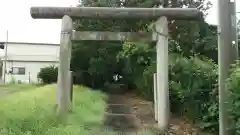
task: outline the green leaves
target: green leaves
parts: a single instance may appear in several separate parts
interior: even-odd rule
[[[228,103],[229,115],[229,120],[231,120],[231,129],[230,129],[233,134],[234,132],[234,135],[238,135],[240,131],[239,120],[240,122],[240,112],[239,114],[240,108],[240,90],[239,92],[240,86],[240,64],[238,60],[233,66],[232,73],[228,81],[229,91]]]
[[[198,56],[187,58],[179,54],[170,53],[169,58],[169,80],[171,111],[178,115],[185,116],[192,120],[199,125],[202,129],[214,132],[218,131],[218,100],[216,90],[215,91],[217,81],[217,77],[216,66],[212,61],[207,58],[202,56],[200,57]],[[145,67],[145,69],[133,76],[134,83],[138,92],[146,98],[153,101],[153,74],[156,73],[156,62],[151,59],[151,64]],[[141,55],[137,56],[141,58]],[[137,61],[134,62],[137,63]]]
[[[217,66],[213,63],[217,61],[217,45],[216,26],[212,26],[204,22],[204,19],[197,22],[189,21],[169,21],[169,53],[169,77],[170,95],[172,111],[179,114],[187,116],[192,119],[197,123],[202,123],[202,128],[207,130],[216,131],[218,126],[217,124],[218,108],[216,85],[217,79]],[[115,74],[122,76],[120,82],[129,86],[137,92],[149,100],[153,100],[153,75],[156,71],[156,56],[155,43],[133,42],[126,41],[122,42],[111,42],[88,41],[84,42],[77,42],[73,49],[71,68],[79,74],[76,78],[77,82],[93,87],[101,87],[105,84],[110,83],[115,83],[112,78]],[[154,20],[138,20],[134,21],[124,20],[85,20],[76,20],[76,30],[111,31],[152,31],[154,27]],[[139,0],[127,0],[123,1],[109,0],[83,0],[80,6],[97,6],[120,7],[157,7],[160,5],[159,1]],[[206,11],[210,6],[209,0],[185,0],[181,1],[177,0],[169,0],[169,7],[199,7],[201,11]],[[238,81],[233,84],[238,86]]]
[[[40,69],[40,72],[39,72],[37,77],[43,82],[41,83],[47,84],[56,83],[57,81],[58,69],[57,67],[52,65],[52,66],[45,67]]]

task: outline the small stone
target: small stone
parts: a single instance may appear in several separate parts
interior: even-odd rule
[[[176,125],[174,125],[170,127],[172,130],[179,130],[180,128],[180,126]]]

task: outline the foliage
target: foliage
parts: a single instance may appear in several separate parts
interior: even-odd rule
[[[240,119],[240,115],[238,110],[240,110],[240,100],[239,102],[240,94],[239,90],[240,86],[240,62],[238,61],[237,60],[236,64],[233,64],[230,77],[228,80],[226,80],[228,91],[226,92],[227,100],[228,101],[226,104],[226,105],[228,109],[227,113],[228,113],[227,121],[228,121],[230,125],[229,130],[229,134],[234,135],[239,135],[240,131],[240,125],[239,127]],[[216,89],[211,93],[212,97],[211,100],[203,104],[204,106],[202,107],[206,108],[207,106],[207,109],[204,113],[203,111],[204,116],[200,117],[202,119],[198,120],[201,121],[198,123],[201,128],[206,129],[207,129],[213,132],[218,133],[218,110],[219,110],[217,93]]]
[[[83,84],[95,88],[102,88],[105,83],[115,83],[112,76],[117,75],[125,76],[122,82],[127,83],[128,86],[135,87],[131,76],[135,76],[136,75],[141,76],[141,74],[144,69],[144,65],[138,68],[139,65],[136,65],[128,61],[133,61],[137,55],[143,54],[144,56],[150,54],[148,61],[154,61],[154,54],[155,56],[154,47],[155,43],[125,42],[84,41],[74,43],[72,53],[71,70],[75,72],[74,83]],[[212,30],[208,24],[202,20],[198,22],[174,21],[169,21],[169,33],[171,37],[170,42],[170,52],[179,53],[187,57],[197,53],[201,54],[214,59],[215,60],[217,54],[216,47],[216,37],[212,31],[216,31],[216,29]],[[74,26],[76,30],[113,31],[151,31],[151,27],[155,20],[141,19],[143,20],[96,20],[83,19],[74,21]],[[94,6],[102,7],[100,6],[109,7],[157,7],[162,4],[158,1],[146,1],[142,0],[132,1],[100,0],[92,1],[90,0],[82,0],[78,6]],[[208,0],[186,1],[181,2],[174,0],[169,1],[169,7],[197,7],[204,12],[209,9],[211,5]],[[123,56],[125,51],[121,46],[127,47],[125,44],[130,44],[133,46],[143,46],[145,45],[152,51],[144,52],[144,47],[139,47],[143,50],[136,51],[131,54],[134,58],[127,60],[127,58],[132,56]],[[129,48],[130,50],[134,51],[133,49]],[[122,58],[119,58],[120,54]]]
[[[136,78],[134,78],[134,83],[136,86],[136,91],[141,95],[147,99],[153,101],[154,97],[153,99],[153,74],[156,73],[156,62],[153,62],[152,64],[145,69],[144,70],[142,74],[143,75]]]
[[[218,131],[218,101],[216,87],[217,80],[217,76],[216,65],[210,60],[204,57],[197,56],[188,58],[184,57],[179,54],[171,53],[169,57],[169,82],[171,109],[173,113],[181,116],[185,116],[193,121],[201,128],[209,131],[214,132]],[[153,100],[153,74],[156,73],[156,62],[152,61],[151,65],[147,66],[143,71],[142,76],[136,76],[133,79],[137,90],[141,95],[150,100]]]
[[[49,84],[57,82],[57,80],[58,68],[56,66],[52,65],[52,66],[45,67],[40,69],[40,71],[37,76],[37,78],[41,80],[43,82],[41,83],[48,84]]]
[[[217,83],[217,76],[216,65],[210,60],[197,57],[186,58],[177,56],[170,64],[169,78],[171,82],[170,83],[171,99],[172,111],[178,114],[186,116],[191,119],[198,123],[201,128],[207,130],[214,130],[218,127],[217,122],[217,117],[210,114],[218,111],[217,108],[211,108],[216,105],[217,97],[215,87]]]
[[[230,130],[233,135],[239,135],[240,131],[240,125],[239,127],[240,119],[240,112],[239,114],[240,106],[240,100],[239,102],[240,94],[239,90],[240,86],[240,63],[238,60],[237,63],[233,65],[232,72],[228,81],[228,84],[230,92],[226,94],[228,94],[228,103],[229,115],[228,120],[231,120],[231,130]]]
[[[91,91],[87,88],[82,86],[74,86],[74,93],[73,112],[69,116],[68,122],[66,124],[60,123],[56,120],[55,115],[54,108],[55,104],[55,86],[51,85],[48,85],[43,87],[38,88],[28,91],[24,91],[10,95],[5,98],[0,100],[0,114],[1,112],[0,121],[0,133],[6,135],[51,135],[55,134],[60,135],[75,135],[77,134],[86,135],[90,132],[87,128],[94,130],[94,128],[98,127],[101,123],[103,119],[104,113],[105,104],[104,100],[106,96],[98,91]]]
[[[122,47],[122,49],[118,54],[117,59],[118,61],[122,61],[123,64],[121,65],[123,66],[121,74],[123,77],[120,81],[128,85],[129,88],[134,88],[136,84],[134,84],[134,79],[136,79],[139,75],[139,77],[142,76],[142,72],[143,72],[145,68],[151,64],[152,57],[153,57],[155,53],[154,53],[155,51],[154,47],[148,46],[150,45],[146,43],[130,42],[125,42]]]
[[[83,42],[74,44],[73,47],[71,65],[71,70],[74,71],[75,75],[74,79],[74,83],[83,84],[89,86],[93,88],[101,88],[107,82],[113,83],[113,77],[115,75],[120,73],[121,67],[120,63],[117,62],[116,57],[117,54],[121,47],[114,42],[102,42],[98,43],[94,41],[90,42]]]
[[[172,111],[177,114],[186,116],[194,121],[203,129],[215,132],[218,128],[217,116],[218,106],[218,97],[215,86],[217,79],[216,65],[217,61],[217,27],[206,23],[202,17],[198,22],[177,20],[173,21],[169,21],[169,53],[170,51],[169,62],[170,96]],[[129,41],[117,42],[82,41],[73,44],[71,68],[75,73],[75,77],[74,82],[83,84],[95,88],[101,88],[106,84],[116,83],[113,79],[114,74],[122,76],[119,82],[127,85],[129,89],[133,89],[147,99],[153,100],[153,75],[156,71],[156,58],[155,43],[137,42],[131,42]],[[130,20],[82,20],[75,21],[75,30],[113,31],[150,31],[153,25],[155,20],[138,20],[134,21]],[[133,1],[97,0],[93,1],[89,0],[82,0],[80,6],[90,6],[129,7],[157,7],[162,4],[157,1],[151,1],[137,0]],[[206,11],[211,7],[211,3],[207,0],[182,1],[174,0],[168,0],[167,7],[198,7],[204,14],[204,18],[206,15]]]
[[[197,126],[204,130],[206,130],[218,134],[219,124],[218,126],[219,116],[218,112],[219,110],[218,100],[217,81],[217,66],[210,60],[205,58],[199,57],[193,57],[189,58],[183,57],[178,54],[171,54],[169,64],[170,68],[169,72],[170,82],[170,93],[171,111],[175,114],[187,117],[195,122]],[[228,118],[227,118],[230,123],[230,134],[235,135],[239,135],[240,131],[240,114],[238,110],[240,110],[240,94],[239,90],[240,86],[240,63],[238,60],[237,63],[233,65],[230,77],[227,81],[226,79],[229,92],[225,93],[228,95]],[[139,78],[137,84],[137,88],[142,92],[144,92],[143,96],[153,99],[152,95],[153,91],[152,84],[153,75],[156,71],[155,63],[154,63],[146,69],[143,74],[143,77]]]
[[[198,55],[190,57],[186,57],[180,54],[176,53],[170,53],[169,58],[169,69],[170,91],[171,109],[174,114],[177,114],[182,116],[186,116],[190,119],[195,121],[198,125],[202,129],[214,132],[218,131],[218,101],[216,88],[217,78],[217,67],[212,60],[201,55]],[[120,59],[124,59],[125,63],[123,80],[133,83],[137,92],[144,97],[150,100],[153,100],[153,74],[156,73],[156,59],[153,57],[157,54],[154,53],[155,49],[146,44],[144,45],[138,43],[126,42],[124,43],[123,48],[118,57]]]

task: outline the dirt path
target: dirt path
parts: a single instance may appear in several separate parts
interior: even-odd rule
[[[134,132],[136,132],[142,128],[141,122],[140,121],[133,113],[132,115],[131,106],[125,102],[127,101],[123,95],[110,94],[107,102],[108,104],[108,106],[106,110],[106,118],[104,124],[106,128],[106,130],[114,131],[119,133],[126,134]]]
[[[156,127],[156,122],[154,119],[154,114],[153,105],[151,101],[147,101],[141,98],[137,95],[133,93],[127,93],[125,94],[110,94],[107,103],[108,103],[108,107],[106,109],[106,113],[104,125],[104,131],[106,134],[103,135],[108,135],[107,133],[110,131],[118,132],[118,134],[124,135],[128,135],[132,133],[135,135],[137,131],[139,135],[143,135],[139,132],[145,131],[149,131],[152,133],[148,134],[142,134],[145,135],[159,135],[158,131],[153,127]],[[203,133],[199,133],[194,126],[194,124],[187,120],[183,118],[178,117],[174,117],[172,116],[170,123],[169,131],[169,135],[194,135],[198,134],[203,135],[208,135],[210,134]]]

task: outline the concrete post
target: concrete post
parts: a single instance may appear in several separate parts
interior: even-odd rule
[[[72,71],[69,71],[68,74],[68,89],[69,87],[68,91],[69,89],[68,95],[69,99],[68,103],[69,101],[69,111],[73,110],[72,109],[72,105],[73,93],[73,80]]]
[[[156,122],[158,119],[158,103],[157,105],[158,101],[157,96],[158,95],[157,90],[157,75],[155,72],[153,78],[154,92],[154,110],[155,114],[154,114]]]
[[[169,122],[169,112],[170,114],[169,107],[169,97],[168,78],[168,22],[166,17],[162,17],[156,21],[156,30],[158,35],[158,39],[156,48],[157,54],[157,94],[158,108],[157,106],[158,112],[158,125],[159,129],[164,130],[165,130],[168,128]]]
[[[71,36],[73,28],[73,24],[72,20],[69,16],[65,15],[62,19],[61,37],[60,42],[60,49],[58,74],[57,96],[57,114],[61,116],[62,117],[66,117],[69,107],[69,87],[68,83],[70,64],[70,58],[69,58],[71,55]]]
[[[228,92],[229,89],[226,80],[229,77],[230,73],[231,64],[233,64],[236,59],[236,52],[237,54],[236,48],[232,46],[232,40],[234,39],[232,35],[232,22],[235,22],[231,20],[234,17],[230,14],[232,14],[232,9],[229,7],[233,8],[233,3],[228,0],[218,0],[218,52],[218,75],[219,99],[219,135],[228,135],[229,121],[228,113],[227,112]]]

